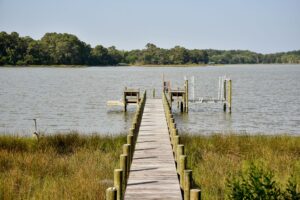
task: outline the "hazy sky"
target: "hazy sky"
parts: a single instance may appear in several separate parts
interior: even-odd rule
[[[196,48],[203,49],[207,48],[222,49],[246,49],[263,53],[286,51],[300,49],[300,0],[46,0],[0,0],[0,31],[12,32],[16,31],[22,36],[30,36],[38,40],[47,32],[71,33],[77,35],[83,41],[92,45],[101,44],[107,47],[114,45],[119,49],[128,49],[144,48],[145,44],[149,42],[153,43],[160,47],[167,48],[179,45],[189,48]]]

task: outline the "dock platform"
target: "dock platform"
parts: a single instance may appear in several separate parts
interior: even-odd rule
[[[180,200],[182,197],[178,178],[171,145],[163,106],[162,99],[148,99],[145,106],[133,157],[126,189],[125,196],[125,200],[144,199],[157,199]]]

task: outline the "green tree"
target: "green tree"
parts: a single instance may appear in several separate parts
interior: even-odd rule
[[[122,52],[118,50],[117,50],[115,46],[112,46],[108,48],[108,54],[109,58],[108,63],[111,65],[116,65],[122,62],[124,55],[123,57],[123,52]]]
[[[50,58],[50,63],[55,64],[64,64],[79,65],[88,64],[88,61],[91,49],[90,46],[81,41],[75,36],[70,34],[46,33],[41,40],[41,43],[47,47],[47,52]]]
[[[170,49],[170,54],[169,56],[170,60],[170,64],[184,64],[188,62],[189,60],[189,53],[185,48],[178,46],[173,47],[175,48]]]
[[[94,46],[96,47],[92,49],[91,54],[91,64],[94,65],[107,65],[108,63],[108,58],[109,60],[108,54],[108,50],[104,47],[101,45],[96,45],[98,46]]]
[[[48,55],[45,47],[43,47],[40,41],[34,41],[34,40],[29,43],[27,48],[25,57],[24,58],[24,63],[27,64],[31,65],[34,64],[36,65],[49,64],[49,57]]]

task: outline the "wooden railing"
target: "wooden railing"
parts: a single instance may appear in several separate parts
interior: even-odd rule
[[[146,91],[145,91],[138,105],[137,110],[133,119],[132,126],[127,137],[127,144],[123,144],[123,154],[120,155],[120,168],[114,170],[114,185],[113,187],[109,187],[106,191],[106,199],[109,200],[122,200],[124,197],[125,192],[129,175],[130,169],[136,142],[141,122],[144,109],[146,101]]]
[[[166,95],[164,91],[162,97],[164,108],[165,114],[169,132],[171,144],[172,145],[173,153],[177,171],[178,176],[179,174],[179,179],[180,187],[182,191],[183,197],[184,200],[200,200],[201,198],[201,190],[199,189],[194,189],[193,186],[194,181],[192,179],[192,170],[188,169],[187,168],[187,155],[185,155],[184,146],[180,141],[180,136],[178,135],[178,131],[172,112],[169,100],[168,100]]]

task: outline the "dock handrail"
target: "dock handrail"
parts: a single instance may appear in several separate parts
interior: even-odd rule
[[[184,146],[180,141],[180,136],[178,135],[178,131],[172,112],[169,100],[168,100],[166,95],[164,91],[162,97],[167,124],[169,131],[170,139],[172,147],[176,166],[179,177],[180,186],[183,193],[184,200],[200,200],[201,198],[201,190],[196,188],[197,189],[193,189],[192,170],[187,169],[187,155],[185,155]]]
[[[109,187],[106,191],[106,199],[109,200],[122,200],[124,196],[127,184],[127,182],[129,175],[131,164],[136,143],[137,138],[143,114],[146,101],[146,91],[144,91],[143,95],[140,102],[139,101],[138,106],[135,115],[133,119],[132,126],[127,136],[127,143],[123,145],[123,154],[120,155],[120,168],[114,170],[114,185],[113,187]]]

